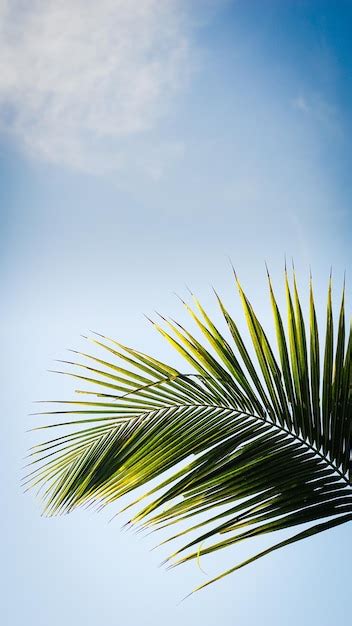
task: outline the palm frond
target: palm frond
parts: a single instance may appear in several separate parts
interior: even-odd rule
[[[344,290],[342,296],[336,338],[334,342],[331,277],[329,281],[325,341],[320,345],[312,282],[309,295],[309,323],[306,329],[295,276],[291,286],[286,272],[287,330],[268,274],[269,290],[278,349],[271,346],[263,328],[237,278],[235,278],[251,341],[248,348],[235,321],[220,298],[216,296],[227,337],[216,326],[194,295],[193,306],[183,303],[204,340],[204,344],[177,322],[163,318],[153,326],[187,362],[192,372],[184,373],[152,357],[99,334],[89,340],[108,356],[99,358],[89,353],[75,352],[77,361],[64,361],[72,369],[60,371],[92,387],[77,390],[83,399],[56,402],[58,408],[45,414],[60,414],[60,422],[42,428],[65,428],[64,433],[31,449],[32,462],[25,483],[28,488],[39,487],[43,494],[46,515],[70,512],[80,506],[104,507],[143,486],[150,486],[142,496],[132,498],[127,508],[139,504],[141,508],[131,515],[130,524],[155,530],[181,523],[181,528],[161,544],[189,536],[191,537],[167,559],[172,566],[199,558],[247,539],[303,525],[303,530],[224,572],[200,588],[281,547],[352,520],[351,451],[352,425],[352,334],[346,340]]]

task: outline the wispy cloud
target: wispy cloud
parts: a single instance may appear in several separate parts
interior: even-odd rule
[[[181,2],[176,0],[68,0],[33,0],[28,4],[20,0],[0,0],[0,129],[9,133],[29,152],[47,160],[90,171],[116,170],[124,165],[124,145],[129,139],[153,128],[170,103],[170,98],[184,83],[190,69],[190,45],[187,33],[187,21]]]
[[[316,93],[310,93],[310,96],[300,94],[291,101],[292,107],[297,111],[309,117],[317,122],[325,128],[336,135],[340,133],[340,125],[336,108],[321,95]]]
[[[292,102],[292,106],[296,109],[305,113],[310,112],[311,108],[306,99],[306,98],[301,95],[300,95],[295,98],[294,98]]]

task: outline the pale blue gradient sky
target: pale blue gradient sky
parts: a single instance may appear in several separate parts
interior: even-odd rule
[[[120,532],[120,520],[106,524],[114,511],[97,514],[82,512],[51,520],[40,517],[40,505],[31,495],[23,496],[20,486],[22,459],[33,438],[24,432],[39,420],[28,416],[34,399],[68,397],[75,385],[46,372],[57,358],[66,358],[65,348],[84,346],[81,334],[92,328],[166,360],[180,363],[142,317],[156,309],[179,318],[185,318],[173,291],[186,295],[185,283],[194,289],[210,311],[216,309],[209,285],[215,285],[236,314],[241,315],[227,260],[230,255],[264,323],[269,321],[264,265],[267,260],[280,294],[284,255],[294,257],[300,285],[306,287],[310,265],[316,282],[317,304],[322,314],[330,264],[336,277],[336,300],[345,268],[350,286],[351,212],[350,144],[352,79],[351,2],[299,1],[242,1],[171,3],[168,15],[154,15],[153,3],[144,2],[153,28],[130,20],[122,34],[126,41],[140,31],[153,40],[159,55],[158,28],[170,27],[169,46],[182,53],[159,70],[160,91],[152,102],[133,102],[141,127],[122,134],[112,125],[111,136],[102,134],[102,119],[92,116],[89,131],[83,124],[89,114],[74,92],[51,93],[52,85],[46,82],[45,54],[40,77],[50,96],[47,126],[36,118],[44,110],[30,80],[21,100],[11,82],[0,84],[1,121],[0,172],[1,266],[2,424],[1,451],[3,551],[0,592],[4,626],[43,626],[115,624],[231,626],[310,624],[324,626],[347,619],[350,590],[350,524],[277,552],[177,606],[177,602],[205,577],[195,564],[169,572],[157,567],[162,555],[148,550],[156,540]],[[264,544],[261,540],[203,562],[210,576]],[[142,47],[137,60],[121,57],[133,77],[146,63]],[[9,57],[18,64],[18,76],[23,76],[23,55],[33,53],[30,36],[17,56]],[[117,104],[115,114],[122,123],[133,125],[133,115],[123,116]],[[72,111],[72,126],[65,126],[65,117]],[[119,68],[116,72],[117,92],[122,74]],[[125,84],[121,94],[132,98]]]

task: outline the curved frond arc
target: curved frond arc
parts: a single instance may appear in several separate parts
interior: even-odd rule
[[[180,526],[161,545],[182,539],[187,541],[168,558],[171,566],[194,560],[251,538],[305,525],[304,529],[216,577],[211,582],[279,548],[351,520],[352,516],[351,455],[352,423],[352,333],[346,333],[344,289],[334,336],[331,278],[328,287],[325,336],[323,342],[319,334],[312,284],[310,280],[308,325],[305,320],[295,277],[292,285],[285,273],[286,317],[280,311],[269,275],[269,292],[277,343],[273,347],[237,277],[236,282],[250,338],[249,346],[234,319],[217,293],[216,297],[225,331],[220,331],[194,295],[192,305],[183,303],[201,339],[177,322],[161,317],[153,326],[187,362],[187,373],[99,334],[89,339],[101,351],[101,356],[73,350],[75,360],[62,362],[70,369],[59,371],[79,381],[84,388],[76,389],[81,399],[69,401],[57,400],[55,410],[45,411],[49,415],[61,415],[59,422],[41,428],[64,428],[64,432],[33,448],[25,486],[40,488],[48,515],[68,512],[80,506],[104,507],[129,494],[133,496],[125,509],[136,507],[129,524],[154,530]],[[143,486],[148,490],[136,498],[132,494]]]

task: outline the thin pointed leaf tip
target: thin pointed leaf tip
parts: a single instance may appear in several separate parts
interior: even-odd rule
[[[218,309],[217,322],[213,321],[195,296],[191,294],[189,303],[183,303],[194,329],[187,330],[176,322],[161,318],[152,325],[187,362],[184,372],[155,358],[98,334],[87,339],[96,347],[96,354],[75,351],[60,373],[73,377],[79,386],[75,400],[50,403],[45,415],[55,415],[55,423],[42,427],[52,429],[49,440],[33,447],[25,483],[26,489],[39,488],[47,515],[66,513],[78,507],[94,506],[99,509],[125,496],[128,503],[124,510],[131,511],[126,526],[140,529],[169,531],[160,546],[176,541],[179,547],[166,559],[170,567],[192,560],[198,564],[208,554],[233,546],[241,541],[287,529],[288,536],[201,585],[199,589],[279,548],[352,520],[351,453],[352,421],[352,329],[346,330],[344,288],[337,316],[334,320],[331,278],[328,285],[327,306],[319,331],[311,278],[308,296],[308,309],[305,317],[295,275],[291,281],[285,271],[286,306],[280,309],[268,271],[268,294],[273,316],[274,345],[270,344],[268,337],[236,275],[234,279],[248,332],[240,332],[238,316],[233,314],[215,292]]]

